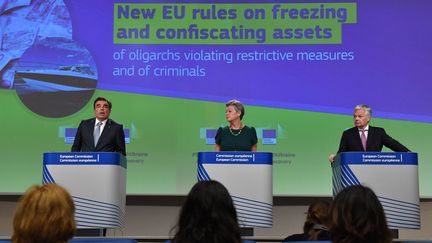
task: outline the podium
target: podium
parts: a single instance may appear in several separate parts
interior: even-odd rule
[[[121,228],[124,224],[126,192],[126,160],[124,156],[118,153],[103,152],[97,153],[75,152],[62,152],[58,153],[44,153],[43,164],[43,183],[56,183],[67,189],[71,195],[75,204],[75,218],[78,229],[115,228]]]
[[[198,181],[215,180],[223,184],[229,192],[233,200],[235,206],[240,227],[249,228],[253,227],[264,228],[272,227],[273,221],[272,213],[273,209],[272,178],[272,153],[262,152],[198,152]]]
[[[394,229],[420,229],[420,216],[419,193],[418,170],[418,159],[417,153],[367,152],[348,152],[337,155],[336,162],[332,163],[333,179],[333,195],[335,195],[344,188],[353,185],[364,185],[370,187],[375,193],[383,206],[386,216],[389,228]]]

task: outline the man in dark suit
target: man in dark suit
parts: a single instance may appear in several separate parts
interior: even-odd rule
[[[126,156],[125,141],[125,137],[122,125],[115,122],[108,118],[111,112],[112,104],[110,101],[102,97],[98,97],[94,102],[94,108],[95,118],[81,121],[76,134],[74,142],[71,149],[72,152],[118,152]]]
[[[389,136],[383,128],[370,126],[369,123],[371,119],[371,108],[366,105],[357,105],[355,108],[354,117],[354,121],[355,127],[349,129],[344,131],[341,139],[339,149],[337,153],[346,152],[360,152],[364,151],[373,152],[381,152],[383,145],[396,152],[409,152],[410,150],[396,140]],[[329,161],[332,162],[335,160],[335,155],[331,154],[329,157]]]

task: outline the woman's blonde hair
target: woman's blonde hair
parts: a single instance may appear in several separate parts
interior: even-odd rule
[[[240,101],[236,100],[228,100],[230,101],[226,102],[225,106],[227,107],[229,106],[233,106],[236,112],[240,112],[241,113],[240,116],[240,120],[242,119],[245,113],[245,109],[243,105]]]
[[[67,242],[74,235],[76,227],[74,216],[75,209],[74,204],[70,195],[64,188],[56,184],[46,184],[41,186],[35,185],[29,188],[21,198],[17,207],[13,223],[13,228],[12,243],[48,243]]]
[[[309,206],[305,223],[303,228],[306,235],[307,233],[308,240],[310,241],[323,240],[319,237],[328,237],[329,214],[330,202],[320,200],[313,203]]]

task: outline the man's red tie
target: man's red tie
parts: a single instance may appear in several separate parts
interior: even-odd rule
[[[362,145],[364,149],[365,152],[366,150],[366,143],[367,139],[365,134],[365,130],[363,128],[361,131],[361,139]]]

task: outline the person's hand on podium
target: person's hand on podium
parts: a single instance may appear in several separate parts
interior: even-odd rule
[[[334,154],[330,154],[328,158],[329,162],[333,163],[335,161],[336,155]]]

